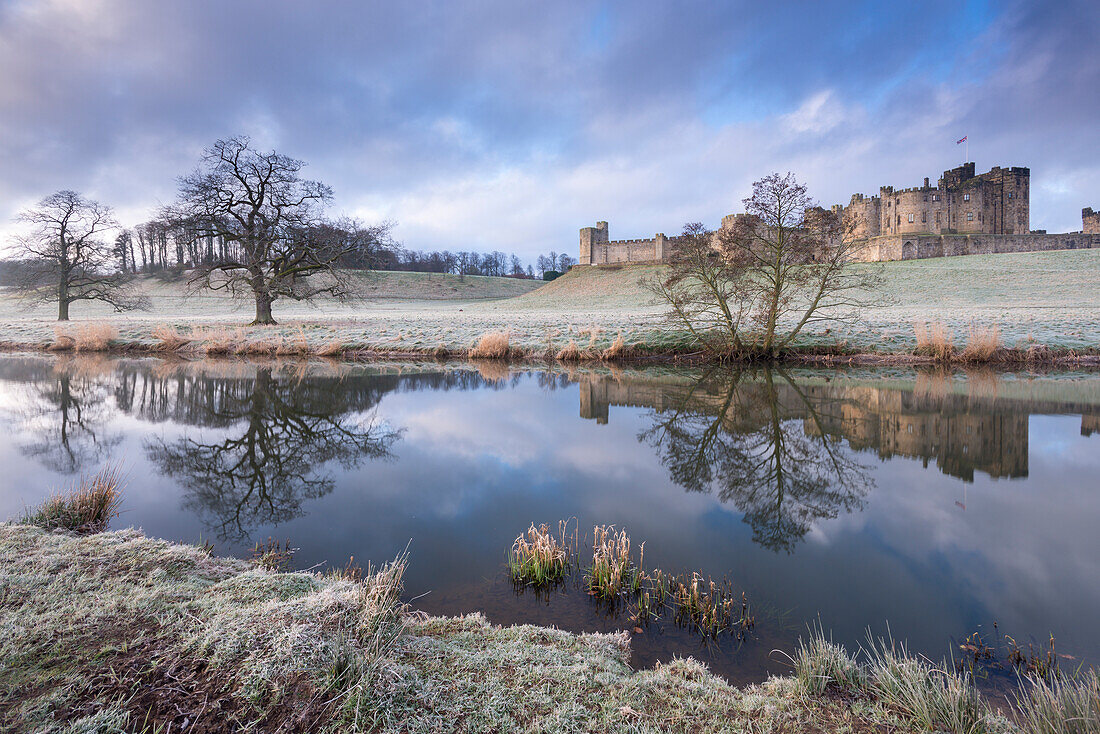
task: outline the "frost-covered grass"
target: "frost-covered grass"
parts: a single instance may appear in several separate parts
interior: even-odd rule
[[[449,732],[454,731],[871,731],[890,716],[865,701],[838,702],[800,697],[788,680],[775,680],[745,689],[735,689],[694,661],[681,659],[645,672],[630,669],[627,634],[577,634],[530,626],[500,628],[475,615],[459,618],[428,618],[403,611],[396,603],[401,563],[364,575],[270,572],[244,561],[211,557],[201,548],[148,539],[134,529],[81,537],[25,525],[1,524],[0,533],[0,729],[43,732],[177,730],[186,719],[189,730]]]
[[[873,644],[867,662],[859,662],[816,630],[791,658],[795,675],[736,689],[689,657],[637,672],[630,667],[629,634],[578,634],[535,626],[495,627],[479,614],[439,619],[409,612],[398,603],[404,560],[365,573],[271,572],[246,561],[213,557],[203,548],[150,539],[133,530],[82,536],[25,525],[0,524],[0,730],[51,732],[195,731],[548,732],[860,732],[942,730],[992,733],[1022,731],[982,702],[965,676],[884,643]],[[1096,733],[1099,692],[1094,673],[1026,689],[1016,703],[1018,720],[1039,731]]]
[[[447,276],[412,273],[384,273],[364,279],[367,298],[350,304],[323,300],[311,306],[284,301],[274,304],[279,326],[243,328],[253,318],[247,303],[209,292],[186,298],[181,284],[147,280],[145,285],[154,304],[152,312],[118,315],[95,303],[74,306],[74,324],[65,327],[75,334],[80,322],[109,321],[118,331],[118,341],[153,345],[155,329],[168,325],[186,338],[196,330],[274,345],[305,339],[312,350],[358,349],[389,352],[466,353],[487,333],[508,333],[512,351],[535,355],[581,352],[597,356],[611,351],[664,351],[691,348],[684,332],[665,327],[662,308],[639,282],[662,274],[662,266],[637,265],[620,267],[579,267],[547,285],[513,279]],[[852,323],[824,325],[805,335],[799,346],[892,354],[911,353],[918,347],[914,324],[941,324],[961,351],[975,333],[997,333],[1000,346],[1021,349],[1041,345],[1054,349],[1100,350],[1100,249],[945,258],[858,266],[882,269],[885,276],[882,307],[864,310]],[[43,345],[57,342],[53,308],[42,306],[26,312],[9,294],[0,295],[0,342]]]

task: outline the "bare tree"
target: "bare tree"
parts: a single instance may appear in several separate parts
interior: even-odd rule
[[[104,235],[118,226],[109,207],[69,190],[63,190],[46,197],[36,205],[20,213],[18,220],[28,225],[31,231],[15,240],[17,256],[25,262],[14,288],[30,301],[47,302],[57,301],[59,321],[69,320],[70,304],[84,300],[96,300],[108,303],[118,311],[147,308],[147,297],[132,295],[127,288],[131,280],[127,274],[118,270],[114,264],[117,253],[114,243],[103,239]]]
[[[868,266],[853,267],[864,244],[853,236],[856,222],[813,205],[806,188],[791,175],[772,174],[754,183],[752,195],[744,200],[746,213],[712,234],[697,224],[688,225],[672,245],[671,271],[665,280],[650,284],[650,288],[672,307],[671,320],[687,328],[701,346],[724,357],[749,356],[773,359],[788,349],[807,327],[818,322],[855,319],[860,309],[883,302],[876,290],[881,283],[880,272]]]
[[[255,324],[273,324],[272,303],[280,297],[306,301],[322,294],[343,298],[350,294],[350,281],[338,266],[340,259],[359,246],[345,238],[329,236],[322,214],[333,193],[327,185],[299,177],[304,162],[273,152],[264,153],[253,149],[247,136],[218,141],[204,153],[199,169],[180,179],[178,202],[165,212],[170,222],[195,238],[215,238],[224,245],[211,262],[197,265],[190,279],[191,285],[253,296],[255,303]]]

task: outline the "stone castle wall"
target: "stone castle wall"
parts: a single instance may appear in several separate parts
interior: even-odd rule
[[[587,227],[580,230],[579,264],[585,265],[594,264],[610,264],[652,262],[660,262],[667,259],[670,245],[679,239],[666,237],[662,232],[649,239],[609,240],[608,223],[601,220],[595,227]]]
[[[1012,253],[1100,248],[1100,234],[1069,233],[1065,234],[1023,234],[1017,235],[967,234],[935,235],[920,234],[910,235],[884,235],[868,239],[865,247],[860,253],[858,259],[867,262],[895,261],[966,255]]]

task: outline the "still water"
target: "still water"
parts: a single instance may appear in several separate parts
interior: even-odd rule
[[[470,364],[348,365],[137,360],[0,356],[1,516],[16,516],[60,486],[111,461],[122,461],[130,479],[116,527],[138,526],[148,534],[185,542],[212,541],[219,553],[247,556],[258,539],[290,539],[299,568],[384,561],[409,548],[405,598],[433,615],[482,611],[492,622],[547,624],[578,631],[634,630],[628,611],[602,608],[583,592],[580,573],[548,595],[514,588],[504,566],[507,549],[528,524],[569,519],[589,538],[593,524],[613,524],[644,545],[646,565],[728,579],[749,601],[758,623],[746,640],[708,642],[664,619],[632,633],[635,664],[643,666],[678,655],[695,655],[738,684],[788,670],[776,649],[788,649],[817,620],[838,640],[854,647],[871,631],[906,639],[912,649],[940,658],[977,630],[990,642],[1005,634],[1045,650],[1052,634],[1070,666],[1100,659],[1100,377],[1087,374],[948,374],[915,371],[521,370]]]

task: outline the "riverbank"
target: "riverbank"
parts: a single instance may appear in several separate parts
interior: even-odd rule
[[[185,727],[188,732],[233,731],[248,724],[264,731],[746,731],[879,731],[900,725],[898,718],[867,700],[851,696],[802,697],[793,679],[778,679],[742,690],[731,687],[689,659],[645,671],[631,671],[626,633],[579,635],[534,626],[496,627],[477,614],[459,618],[432,618],[406,612],[397,602],[404,559],[366,573],[279,573],[242,560],[212,557],[202,548],[153,540],[131,530],[80,537],[24,525],[0,524],[0,566],[3,576],[0,719],[6,731],[163,731]]]
[[[982,701],[963,676],[886,648],[864,666],[818,633],[790,656],[794,675],[736,689],[689,658],[638,671],[629,667],[629,634],[574,634],[550,628],[492,626],[479,614],[443,619],[409,611],[399,601],[405,557],[378,568],[282,572],[277,549],[250,561],[214,557],[208,548],[157,541],[132,530],[81,535],[29,525],[0,523],[0,724],[9,731],[66,732],[162,731],[219,732],[251,728],[264,731],[599,731],[858,732],[913,731],[934,727],[981,732],[1021,731]],[[1082,685],[1084,706],[1099,694],[1093,678]],[[1046,703],[1043,714],[1071,715]]]
[[[97,304],[81,304],[70,323],[58,324],[48,306],[25,311],[10,295],[0,293],[0,346],[21,350],[106,350],[132,353],[313,355],[363,360],[416,356],[494,356],[475,352],[486,335],[506,335],[507,346],[495,355],[530,361],[706,361],[684,332],[664,324],[663,309],[640,282],[661,275],[663,265],[577,268],[551,283],[413,273],[381,273],[363,276],[364,299],[349,303],[321,300],[313,306],[281,302],[276,305],[277,326],[248,327],[248,305],[217,293],[186,294],[183,282],[146,278],[140,285],[153,304],[151,312],[117,315]],[[789,361],[813,364],[927,364],[945,360],[1015,364],[1053,364],[1071,367],[1100,364],[1100,250],[950,258],[884,264],[883,307],[865,310],[854,320],[824,326],[800,339]]]

